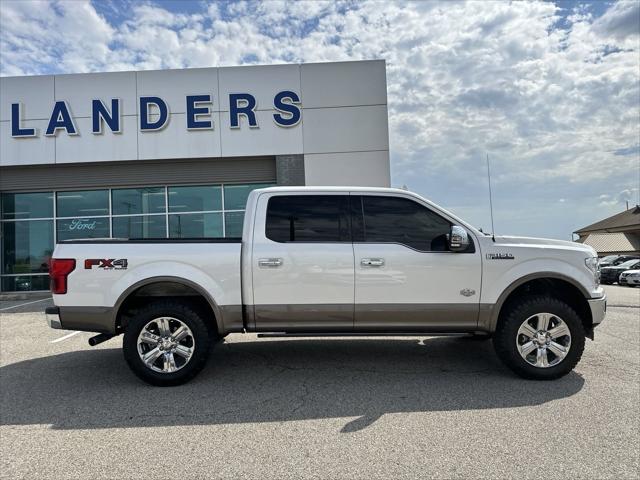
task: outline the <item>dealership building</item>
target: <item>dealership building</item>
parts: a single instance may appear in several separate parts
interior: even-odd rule
[[[14,77],[0,77],[0,290],[5,292],[48,290],[47,263],[57,241],[78,238],[179,238],[240,236],[247,194],[253,189],[273,185],[334,185],[389,186],[390,182],[385,61],[350,62]]]

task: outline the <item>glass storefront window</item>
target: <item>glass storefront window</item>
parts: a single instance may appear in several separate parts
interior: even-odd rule
[[[165,215],[154,215],[152,216],[135,216],[113,217],[112,234],[114,238],[127,238],[131,239],[148,238],[166,238],[166,219]]]
[[[30,221],[21,221],[3,222],[2,251],[2,274],[44,273],[48,272],[48,264],[54,247],[53,226],[53,220],[34,220]]]
[[[199,186],[162,186],[76,191],[1,193],[0,198],[0,291],[48,290],[48,263],[56,242],[72,239],[107,238],[202,238],[241,237],[247,197],[252,190],[271,186],[267,184],[218,185]]]
[[[57,220],[57,240],[60,241],[72,239],[103,238],[110,238],[109,217],[87,217],[85,218],[79,218],[63,219]]]
[[[204,214],[177,214],[169,215],[169,233],[171,238],[219,238],[223,236],[222,221],[222,213],[206,213]]]
[[[108,190],[93,190],[91,191],[83,191],[61,192],[57,192],[57,217],[89,217],[105,215],[109,215],[109,195]]]
[[[118,215],[138,214],[161,213],[165,212],[165,187],[117,189],[112,190],[112,215]]]
[[[226,212],[225,215],[225,237],[229,238],[230,237],[242,237],[242,233],[244,217],[244,212]]]
[[[2,213],[1,217],[5,220],[39,218],[48,218],[53,217],[53,192],[45,192],[43,193],[6,193],[2,194]]]
[[[247,199],[250,192],[255,189],[271,186],[270,184],[247,184],[245,185],[225,185],[224,190],[225,210],[245,210]]]
[[[41,291],[49,289],[49,275],[23,275],[19,276],[6,276],[1,278],[0,291],[6,291],[10,292],[19,291]]]
[[[211,211],[217,211],[222,210],[222,190],[221,186],[191,186],[187,187],[168,187],[168,195],[169,212],[188,212]]]

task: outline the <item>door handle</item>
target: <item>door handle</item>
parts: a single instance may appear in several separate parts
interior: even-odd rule
[[[364,258],[360,260],[363,267],[380,267],[384,266],[385,262],[384,259],[380,258]]]
[[[269,268],[280,267],[283,263],[281,258],[263,258],[258,260],[258,265],[261,267],[265,267]]]

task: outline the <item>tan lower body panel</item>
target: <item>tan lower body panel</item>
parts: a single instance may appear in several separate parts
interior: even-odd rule
[[[386,332],[472,332],[478,330],[478,317],[480,308],[478,304],[361,304],[357,305],[345,304],[293,304],[291,305],[262,305],[248,306],[247,310],[254,310],[255,322],[248,322],[249,328],[264,332],[360,332]]]

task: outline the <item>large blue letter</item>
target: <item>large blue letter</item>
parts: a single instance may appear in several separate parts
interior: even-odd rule
[[[198,120],[198,117],[204,115],[212,115],[209,106],[197,106],[200,104],[212,104],[211,95],[195,95],[186,97],[186,110],[187,128],[188,130],[209,129],[213,129],[213,122],[210,120]]]
[[[55,136],[58,129],[65,129],[68,135],[76,135],[77,133],[76,129],[70,114],[69,109],[65,101],[57,101],[54,106],[45,135],[48,136]]]
[[[277,125],[285,127],[290,127],[295,125],[301,120],[301,109],[297,106],[300,102],[299,96],[294,91],[280,91],[274,98],[274,106],[279,112],[289,114],[285,117],[279,113],[274,114],[273,117]],[[290,102],[285,103],[284,100],[289,100]]]
[[[111,114],[107,109],[101,100],[94,99],[92,102],[92,134],[102,134],[102,121],[104,121],[113,133],[120,133],[120,99],[111,99]]]
[[[11,103],[11,125],[12,137],[33,137],[37,136],[35,128],[20,128],[21,110],[21,103]]]
[[[140,130],[143,131],[161,130],[168,122],[168,108],[165,102],[159,97],[150,96],[148,97],[140,97],[139,101],[140,111]],[[149,105],[156,105],[159,110],[159,118],[154,122],[149,121]]]
[[[230,128],[240,128],[239,115],[246,115],[250,127],[254,128],[258,127],[254,110],[256,107],[256,100],[252,95],[245,93],[229,94],[230,118]],[[245,102],[244,106],[239,106],[239,102]]]

